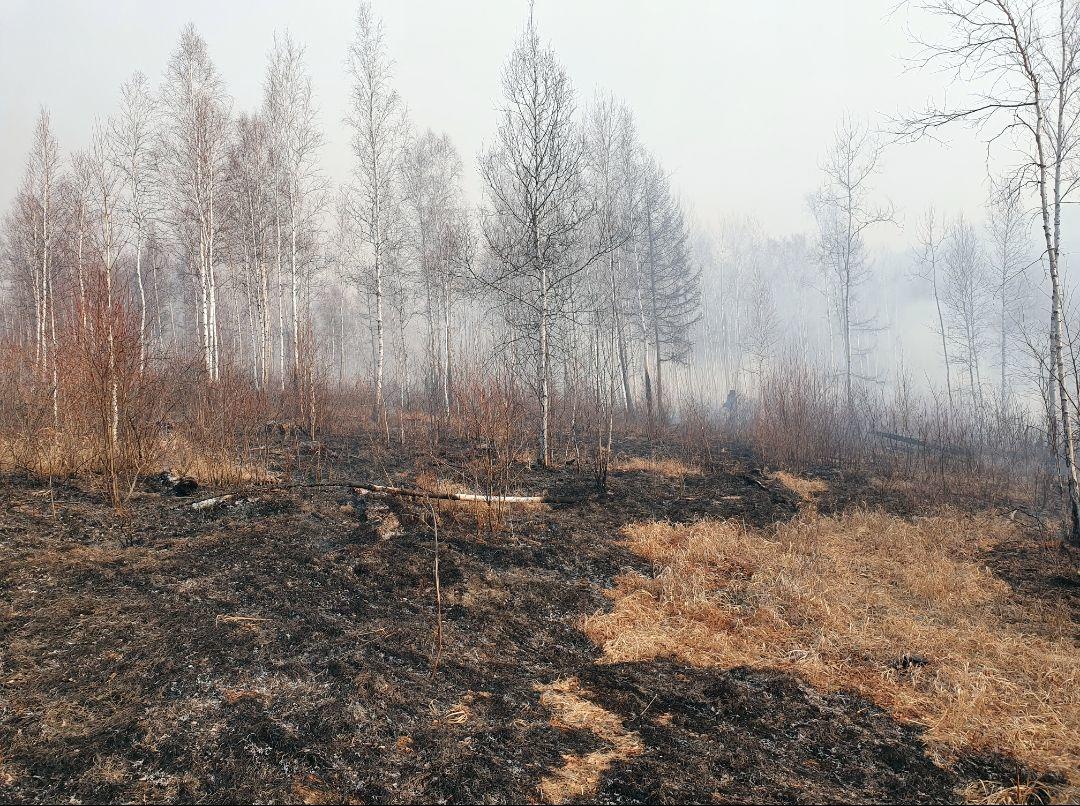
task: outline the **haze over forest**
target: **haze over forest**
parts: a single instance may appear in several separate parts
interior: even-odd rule
[[[1036,369],[1022,342],[1046,305],[1035,220],[1025,202],[1031,244],[1021,247],[1029,281],[1004,290],[1010,298],[1004,317],[993,290],[992,183],[1011,165],[1008,148],[987,149],[992,130],[957,127],[916,142],[896,142],[894,121],[936,99],[969,95],[980,85],[917,66],[922,50],[915,40],[944,30],[941,22],[921,8],[882,3],[832,2],[819,4],[577,3],[540,3],[534,11],[539,38],[565,67],[582,120],[599,98],[613,98],[630,109],[641,145],[660,163],[686,220],[691,265],[701,271],[702,310],[692,334],[692,366],[706,371],[709,398],[723,398],[729,388],[749,389],[766,365],[796,348],[804,360],[834,371],[838,365],[835,320],[811,198],[826,182],[821,169],[845,119],[871,133],[881,149],[867,198],[890,209],[888,219],[864,232],[864,268],[852,310],[857,373],[875,388],[892,388],[902,373],[920,388],[946,383],[944,352],[953,346],[951,362],[974,349],[979,385],[1002,393],[1002,354],[1009,395],[1037,400]],[[288,4],[186,4],[183,9],[124,2],[93,10],[80,4],[14,3],[0,29],[0,70],[13,76],[34,63],[34,81],[8,81],[0,91],[5,154],[28,154],[39,105],[47,108],[62,160],[87,147],[92,120],[116,114],[123,82],[140,70],[156,94],[182,26],[191,20],[221,81],[221,103],[233,117],[263,107],[273,35],[287,33],[302,51],[302,71],[311,81],[313,122],[321,137],[313,157],[326,198],[355,181],[355,155],[350,145],[348,49],[356,15],[351,3],[324,4],[301,14]],[[397,3],[375,7],[384,22],[386,53],[412,132],[444,132],[461,160],[462,203],[475,208],[483,204],[484,186],[477,164],[498,126],[500,72],[529,12],[526,5],[495,2],[464,15],[449,4]],[[946,312],[939,316],[922,261],[921,221],[933,206],[944,238],[959,225],[971,228],[976,266],[956,270],[980,276],[978,299],[963,300],[965,277],[954,276],[952,289],[938,289]],[[312,316],[345,318],[348,375],[370,374],[361,291],[328,269],[325,253],[312,279]],[[19,159],[0,164],[0,198],[13,199],[24,176]],[[333,242],[331,204],[321,200],[318,230]],[[960,306],[979,307],[977,332],[965,332]],[[462,302],[466,322],[486,313]],[[417,322],[410,322],[410,339],[420,338]],[[344,295],[344,309],[329,311]],[[47,48],[54,58],[35,59]]]

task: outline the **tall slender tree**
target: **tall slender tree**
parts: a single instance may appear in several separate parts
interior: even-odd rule
[[[267,120],[275,195],[277,254],[284,253],[289,275],[289,303],[288,307],[292,372],[295,380],[301,373],[301,335],[309,326],[303,303],[317,254],[317,236],[318,223],[325,201],[325,183],[318,160],[324,136],[318,126],[310,76],[306,73],[304,49],[287,34],[275,35],[264,89],[264,113]]]
[[[139,342],[139,366],[141,372],[145,367],[147,352],[147,325],[148,307],[143,265],[147,237],[154,213],[154,141],[157,136],[156,104],[145,76],[137,72],[121,87],[121,105],[119,114],[111,122],[112,153],[124,181],[121,209],[130,226],[130,236],[135,265],[135,275],[140,311]]]
[[[945,374],[947,394],[950,406],[954,405],[951,366],[948,348],[948,335],[942,303],[942,294],[941,281],[944,233],[944,224],[938,220],[936,212],[931,206],[925,213],[920,221],[918,234],[919,250],[917,256],[919,276],[929,282],[935,306],[936,316],[936,330],[940,340]]]
[[[367,250],[360,271],[371,297],[374,316],[375,359],[373,416],[385,419],[383,392],[385,345],[385,300],[384,273],[388,270],[390,252],[399,247],[401,239],[400,180],[400,164],[407,133],[406,111],[403,102],[392,84],[393,65],[387,53],[382,21],[375,16],[369,3],[364,0],[358,8],[354,37],[348,53],[348,69],[352,81],[349,111],[346,121],[352,130],[351,144],[355,159],[354,174],[353,212],[357,222],[356,232]]]
[[[479,167],[486,197],[481,222],[485,241],[492,257],[481,280],[500,295],[509,322],[530,341],[540,416],[537,453],[540,464],[547,467],[552,460],[551,419],[553,340],[573,277],[590,265],[597,255],[583,253],[580,240],[593,210],[584,192],[585,167],[582,138],[575,117],[575,98],[569,77],[551,49],[542,45],[531,18],[502,72],[503,102],[495,142],[483,153]]]
[[[853,404],[854,355],[857,351],[856,333],[866,330],[870,322],[860,314],[858,292],[868,278],[869,262],[866,252],[865,233],[875,226],[892,220],[892,206],[875,202],[871,195],[871,181],[878,168],[881,155],[881,144],[866,125],[846,115],[840,123],[822,166],[824,182],[819,191],[811,197],[811,209],[818,224],[820,259],[826,274],[826,281],[835,291],[833,301],[839,317],[845,397],[850,408]]]
[[[218,252],[223,200],[230,111],[222,80],[208,54],[206,43],[190,23],[183,30],[178,44],[169,61],[162,93],[163,124],[158,144],[170,220],[185,256],[184,263],[194,268],[196,284],[196,304],[203,364],[208,378],[212,383],[220,378],[220,359],[218,309]]]
[[[650,158],[645,164],[645,186],[641,208],[642,221],[640,273],[638,291],[643,341],[653,360],[652,377],[646,365],[646,400],[649,413],[661,425],[668,421],[668,412],[665,405],[662,369],[664,362],[684,363],[689,358],[691,329],[700,316],[701,272],[691,262],[688,241],[689,235],[681,205],[671,191],[670,180],[659,163]]]
[[[973,92],[961,102],[942,106],[934,105],[901,122],[899,133],[915,139],[956,123],[985,124],[1000,122],[999,132],[1013,135],[1012,147],[1023,156],[1011,180],[1033,191],[1050,278],[1050,379],[1059,408],[1070,542],[1080,545],[1080,483],[1077,476],[1074,419],[1071,415],[1064,353],[1063,288],[1060,263],[1062,207],[1075,187],[1075,164],[1080,148],[1080,6],[1073,0],[935,0],[926,4],[927,10],[945,23],[941,40],[924,44],[924,64],[948,67],[954,75],[972,77],[991,90]]]

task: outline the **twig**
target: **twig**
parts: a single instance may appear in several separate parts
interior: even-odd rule
[[[637,715],[636,719],[640,720],[651,707],[657,699],[658,695],[659,694],[655,694],[643,710]]]
[[[219,615],[216,620],[220,622],[231,623],[256,622],[264,622],[271,620],[268,618],[248,616],[230,615],[223,616]]]
[[[761,489],[771,494],[773,491],[761,481],[751,475],[747,474],[744,478]]]
[[[428,505],[432,512],[434,531],[434,560],[433,567],[435,586],[437,613],[436,650],[432,668],[432,676],[437,672],[443,648],[443,639],[441,593],[439,567],[438,519],[434,505],[428,500]]]

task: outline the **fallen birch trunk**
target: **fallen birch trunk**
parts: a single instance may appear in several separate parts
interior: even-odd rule
[[[190,504],[190,507],[195,510],[199,510],[208,509],[233,498],[234,496],[230,494],[220,495],[200,500]]]
[[[529,496],[491,496],[475,493],[459,493],[430,491],[417,488],[398,487],[346,480],[339,482],[325,482],[270,485],[251,489],[253,491],[264,490],[333,487],[345,487],[369,493],[439,500],[451,500],[497,504],[543,504],[570,503],[582,500],[582,497],[558,497],[545,495]],[[191,508],[197,510],[206,509],[236,497],[241,493],[221,494],[190,503]]]
[[[376,493],[441,500],[451,500],[493,503],[518,504],[549,503],[564,499],[555,499],[544,496],[488,496],[483,494],[469,493],[436,492],[413,488],[402,488],[372,484],[364,485],[347,483],[344,485],[357,489]]]

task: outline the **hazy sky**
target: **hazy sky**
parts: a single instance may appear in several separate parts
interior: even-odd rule
[[[631,102],[644,141],[664,162],[697,220],[707,224],[726,214],[752,215],[774,234],[809,229],[805,197],[819,182],[819,162],[837,121],[846,110],[875,122],[941,95],[944,77],[906,70],[902,57],[914,54],[905,26],[923,24],[905,12],[889,15],[896,0],[817,0],[813,2],[680,0],[537,0],[536,17],[542,37],[549,40],[571,75],[582,104],[598,91],[609,91]],[[356,5],[350,0],[185,0],[181,3],[128,0],[0,0],[0,204],[8,204],[21,175],[38,104],[48,105],[63,153],[84,146],[93,116],[114,111],[121,82],[138,69],[158,82],[183,24],[192,20],[204,37],[238,110],[258,106],[267,52],[275,29],[287,29],[304,44],[327,141],[323,163],[335,179],[344,178],[351,165],[342,121],[347,93],[344,61]],[[525,0],[376,0],[375,9],[383,16],[398,87],[415,125],[448,131],[460,149],[475,191],[475,157],[495,128],[500,69],[528,13]],[[928,143],[890,148],[877,184],[910,225],[878,236],[878,241],[898,246],[911,240],[911,223],[929,200],[945,211],[978,215],[986,190],[985,153],[974,136],[957,132],[949,146]]]

